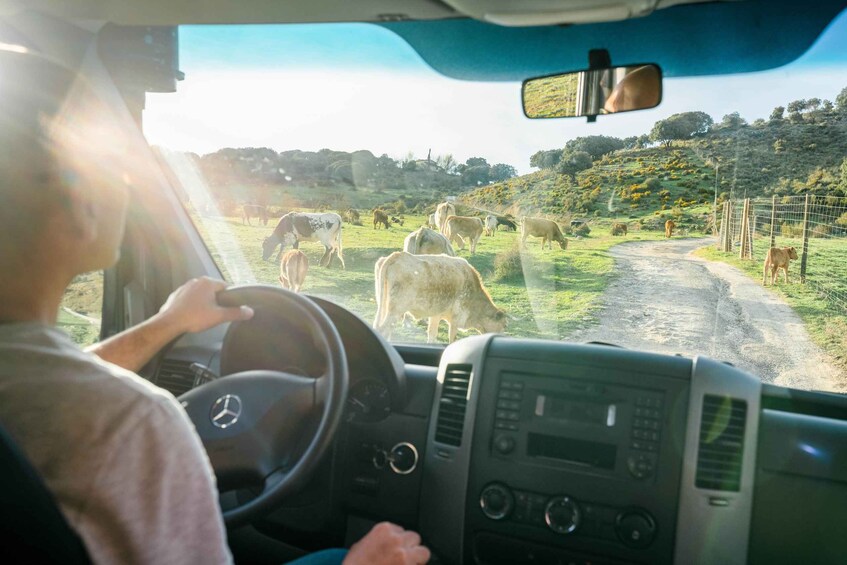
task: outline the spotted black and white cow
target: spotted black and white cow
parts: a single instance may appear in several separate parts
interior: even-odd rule
[[[341,217],[335,213],[306,213],[290,212],[282,217],[271,235],[263,240],[263,260],[269,260],[278,246],[281,246],[277,260],[286,247],[299,248],[299,243],[305,241],[319,241],[325,248],[325,252],[320,261],[321,266],[328,267],[331,262],[333,254],[337,256],[343,268],[345,267],[342,251],[342,242],[341,238],[342,224]]]

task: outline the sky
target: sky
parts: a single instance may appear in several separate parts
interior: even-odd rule
[[[450,153],[460,162],[477,155],[493,163],[511,163],[521,175],[530,171],[529,156],[538,150],[562,148],[567,140],[584,135],[610,135],[621,137],[648,133],[654,123],[675,113],[694,110],[707,111],[717,122],[724,115],[737,110],[748,121],[767,117],[773,108],[799,98],[833,99],[847,84],[847,13],[842,13],[801,59],[773,71],[706,78],[665,79],[662,103],[656,109],[601,117],[591,125],[583,119],[529,120],[522,115],[519,83],[462,81],[446,78],[431,69],[408,44],[388,30],[370,24],[336,24],[268,26],[190,26],[180,28],[180,68],[187,75],[173,94],[148,94],[143,127],[150,144],[203,154],[225,147],[270,147],[277,151],[330,149],[349,151],[364,149],[402,159],[411,151],[418,158]]]

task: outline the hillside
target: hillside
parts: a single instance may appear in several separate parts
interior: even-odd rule
[[[469,204],[483,208],[521,214],[543,214],[564,217],[570,214],[624,219],[674,215],[679,218],[702,214],[705,205],[713,204],[717,187],[717,200],[772,195],[784,196],[808,193],[829,196],[847,196],[847,107],[806,103],[804,112],[789,104],[793,111],[786,118],[783,107],[776,108],[768,121],[760,120],[748,125],[737,113],[726,116],[716,125],[706,114],[694,113],[701,123],[675,134],[660,126],[687,115],[682,113],[657,123],[650,135],[621,139],[595,136],[570,140],[564,149],[537,152],[532,162],[542,170],[469,191],[462,199]]]

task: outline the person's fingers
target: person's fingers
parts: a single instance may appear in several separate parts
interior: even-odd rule
[[[223,322],[237,321],[248,320],[252,318],[254,314],[254,310],[248,306],[239,306],[241,307],[222,308],[221,310]]]
[[[223,290],[227,288],[229,284],[224,281],[217,279],[213,279],[209,277],[204,277],[200,280],[202,280],[212,288],[212,290],[217,291]]]
[[[406,531],[401,534],[405,546],[410,547],[416,546],[420,544],[421,540],[420,536],[417,532],[413,531]]]
[[[431,552],[427,547],[419,545],[415,547],[408,550],[409,562],[416,564],[423,564],[428,563],[431,557]]]

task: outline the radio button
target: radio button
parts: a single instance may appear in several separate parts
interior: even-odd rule
[[[508,517],[514,507],[514,499],[512,494],[506,486],[494,483],[484,488],[480,496],[480,506],[485,516],[493,520],[501,520]]]
[[[506,435],[501,435],[494,439],[494,449],[499,453],[503,455],[507,455],[512,452],[515,448],[516,443],[514,439],[510,436]]]
[[[579,507],[576,502],[567,497],[556,497],[549,501],[546,507],[544,514],[545,522],[551,530],[557,533],[565,535],[572,533],[579,527],[581,520],[581,513]]]
[[[649,478],[654,473],[654,460],[652,455],[646,454],[642,454],[638,455],[632,455],[627,458],[627,467],[630,474],[637,479],[642,479]]]

